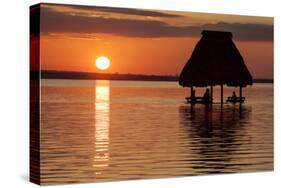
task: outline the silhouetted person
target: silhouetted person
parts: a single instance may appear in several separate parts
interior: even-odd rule
[[[205,104],[209,104],[210,100],[210,98],[209,89],[207,88],[203,96],[203,101]]]
[[[233,101],[234,102],[236,102],[237,101],[237,97],[235,92],[233,91],[231,98]]]

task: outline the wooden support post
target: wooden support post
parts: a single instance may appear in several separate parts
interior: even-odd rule
[[[190,97],[194,96],[193,95],[193,91],[194,93],[193,88],[193,86],[191,86],[190,89]],[[193,101],[192,97],[190,102],[191,106],[191,112],[193,109],[194,104]]]
[[[210,94],[211,98],[211,105],[213,102],[213,86],[211,84],[211,90]]]
[[[223,84],[221,84],[221,105],[223,105]]]
[[[239,113],[241,119],[242,116],[242,99],[241,101],[242,97],[242,86],[240,86],[239,91],[240,102],[239,105]]]
[[[239,94],[240,100],[242,96],[242,86],[240,86]]]
[[[221,84],[221,104],[220,115],[221,127],[223,127],[223,84]]]

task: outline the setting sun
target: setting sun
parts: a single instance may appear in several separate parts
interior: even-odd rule
[[[110,59],[108,57],[104,56],[101,56],[97,58],[95,64],[96,62],[96,67],[101,70],[105,70],[109,68],[110,64]]]

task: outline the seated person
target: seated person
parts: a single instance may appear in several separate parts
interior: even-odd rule
[[[231,98],[232,101],[235,102],[237,101],[237,97],[235,92],[233,91]]]
[[[206,105],[207,104],[210,102],[210,98],[209,89],[206,89],[206,90],[203,96],[203,101]]]

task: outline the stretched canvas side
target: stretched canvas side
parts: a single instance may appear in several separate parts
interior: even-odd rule
[[[30,181],[37,184],[40,184],[40,126],[40,5],[35,5],[30,7],[30,177]]]

